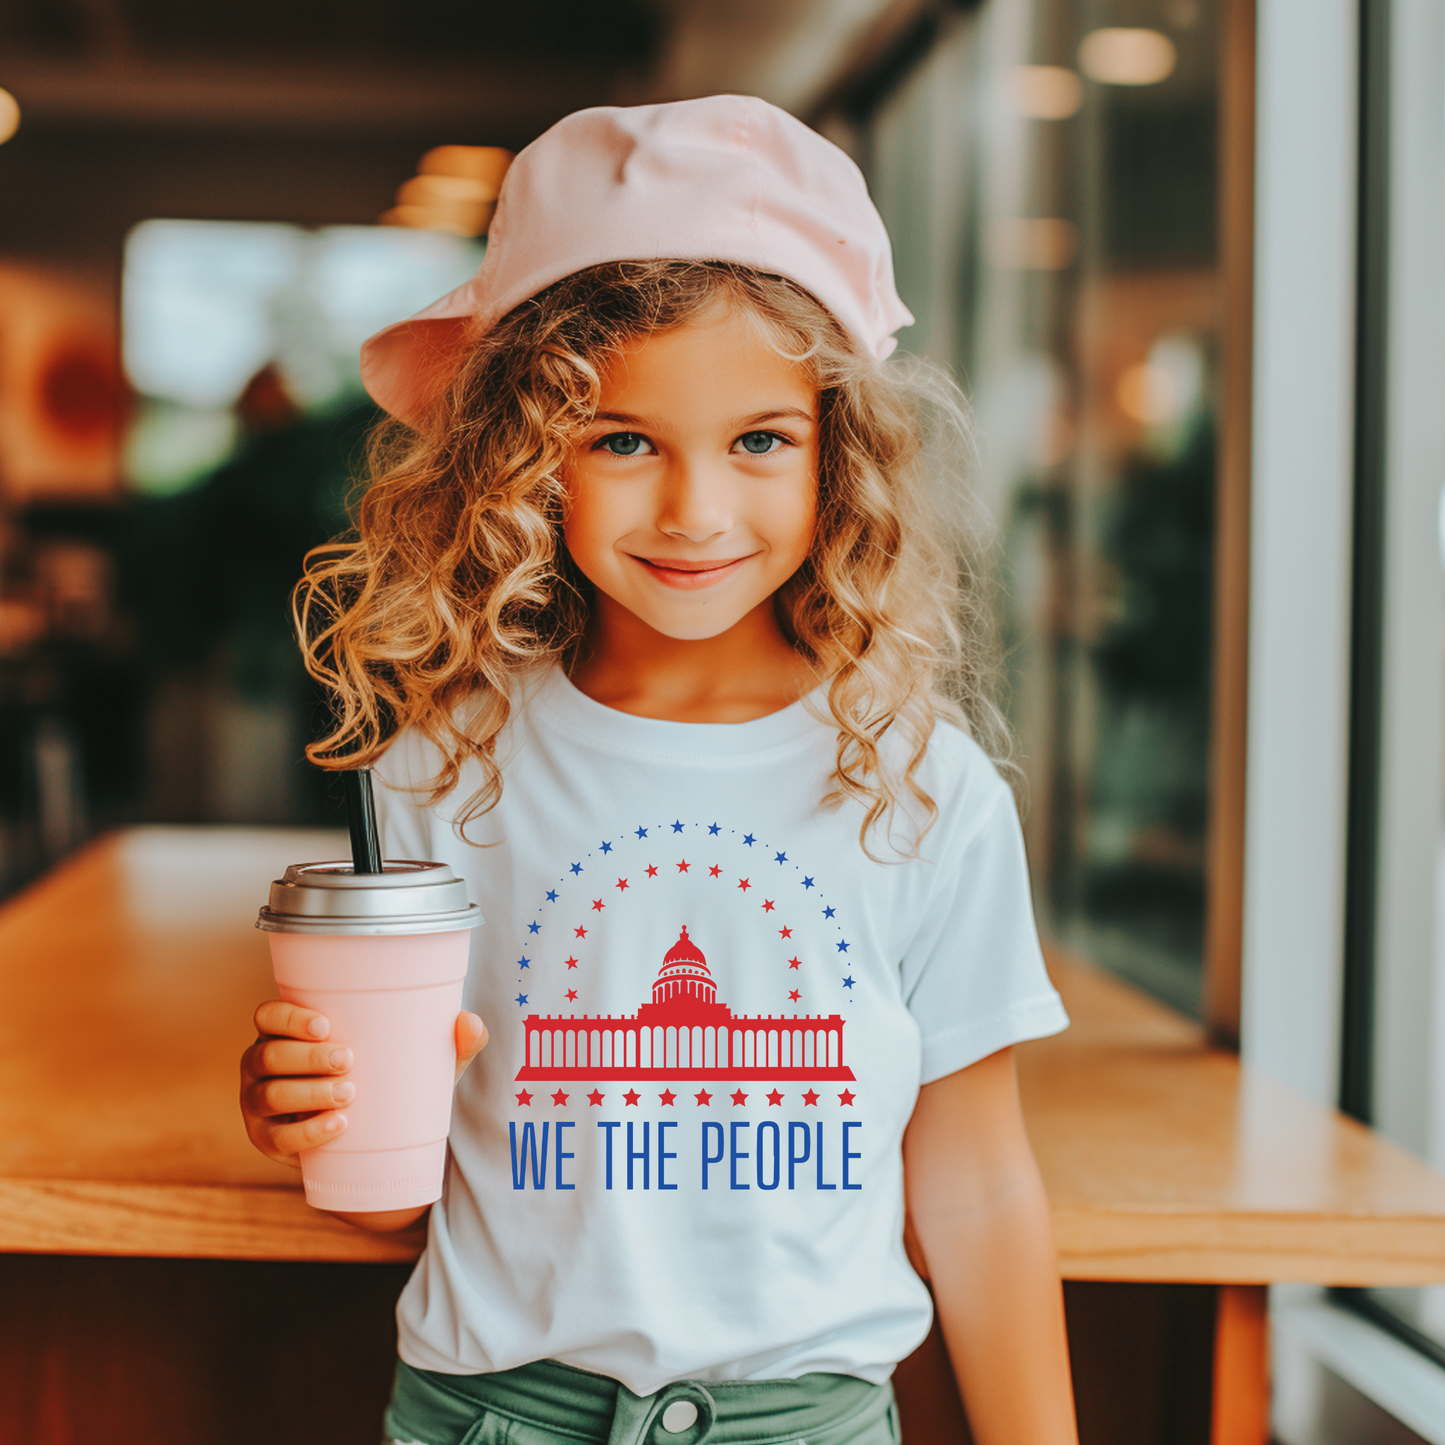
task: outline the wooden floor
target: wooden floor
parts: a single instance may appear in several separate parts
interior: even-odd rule
[[[272,990],[264,939],[250,927],[266,882],[288,862],[337,854],[341,837],[243,829],[141,829],[94,845],[0,910],[0,1445],[203,1445],[372,1444],[393,1361],[392,1307],[419,1239],[367,1236],[305,1207],[293,1172],[262,1159],[246,1142],[236,1108],[236,1060],[250,1038],[249,1013]],[[1103,974],[1056,959],[1053,971],[1075,1023],[1067,1033],[1019,1049],[1026,1116],[1050,1195],[1064,1275],[1084,1445],[1264,1445],[1264,1282],[1411,1284],[1445,1281],[1445,1181],[1360,1127],[1245,1072],[1188,1023]],[[910,1445],[966,1439],[946,1363],[935,1338],[900,1369],[898,1383]]]

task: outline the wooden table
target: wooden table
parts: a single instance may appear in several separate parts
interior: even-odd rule
[[[176,1365],[167,1378],[171,1414],[153,1424],[153,1439],[249,1439],[248,1399],[277,1442],[277,1411],[300,1429],[317,1389],[295,1361],[308,1354],[327,1380],[358,1366],[352,1323],[393,1298],[420,1238],[364,1235],[305,1206],[293,1172],[262,1159],[245,1140],[236,1107],[236,1059],[251,1037],[250,1011],[271,989],[265,940],[251,925],[267,881],[286,863],[344,853],[343,835],[252,829],[141,828],[95,843],[0,910],[0,1253],[0,1401],[24,1397],[29,1441],[123,1439],[83,1423],[99,1396],[84,1384],[97,1352],[125,1342],[117,1378],[143,1378],[155,1354],[217,1349],[230,1361],[220,1373]],[[1353,1285],[1445,1282],[1445,1180],[1359,1126],[1244,1071],[1194,1026],[1102,973],[1058,960],[1053,970],[1075,1024],[1066,1034],[1019,1050],[1026,1115],[1053,1206],[1063,1272],[1070,1285],[1070,1311],[1085,1442],[1145,1438],[1119,1422],[1120,1381],[1107,1382],[1111,1329],[1138,1337],[1209,1332],[1203,1415],[1167,1438],[1258,1445],[1264,1440],[1264,1284],[1287,1280]],[[909,1445],[940,1431],[941,1353],[935,1340],[900,1373],[900,1393],[915,1396]],[[1197,1306],[1138,1312],[1148,1293],[1118,1286],[1193,1285]],[[391,1324],[383,1308],[361,1354],[383,1372]],[[181,1415],[191,1422],[230,1390],[238,1393],[203,1434],[177,1433]],[[382,1379],[347,1394],[359,1423],[385,1390]],[[269,1382],[258,1397],[246,1350],[269,1352]],[[335,1402],[321,1409],[322,1439],[346,1439]],[[1104,1381],[1091,1405],[1090,1369]]]
[[[1267,1284],[1288,1281],[1335,1285],[1418,1285],[1445,1280],[1445,1180],[1370,1130],[1240,1066],[1236,1055],[1210,1046],[1203,1029],[1100,971],[1052,958],[1050,967],[1073,1021],[1067,1033],[1019,1049],[1021,1084],[1029,1129],[1052,1205],[1062,1273],[1067,1281],[1177,1282],[1217,1287],[1199,1302],[1214,1336],[1209,1380],[1210,1445],[1263,1445],[1268,1438]],[[1089,1407],[1103,1420],[1115,1420],[1121,1399],[1089,1402],[1080,1358],[1090,1339],[1071,1298],[1071,1329],[1082,1422]],[[1189,1328],[1190,1291],[1173,1291],[1175,1308],[1162,1313],[1166,1326]],[[1162,1438],[1181,1439],[1177,1424]]]

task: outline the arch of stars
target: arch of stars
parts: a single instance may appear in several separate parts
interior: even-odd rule
[[[581,880],[615,852],[619,844],[684,842],[683,853],[690,835],[703,844],[726,833],[748,849],[756,849],[760,867],[727,882],[741,892],[778,893],[776,886],[768,888],[772,867],[789,870],[791,881],[802,889],[837,936],[831,940],[842,969],[840,985],[851,992],[855,984],[847,959],[850,947],[837,907],[830,903],[811,875],[781,847],[776,847],[752,833],[713,822],[688,822],[676,817],[669,822],[639,823],[615,836],[601,839],[595,847],[568,863],[526,927],[526,938],[538,946],[549,914],[562,900],[562,890]],[[702,876],[725,881],[721,863],[705,864],[681,856],[667,865],[650,860],[636,883],[660,876],[668,866],[689,875],[696,866]],[[568,973],[581,968],[579,953],[597,918],[585,919],[567,929],[569,948],[564,967]],[[584,914],[602,914],[607,906],[606,892],[626,893],[637,886],[631,874],[611,881],[588,904]],[[531,1001],[522,976],[537,959],[525,946],[518,960],[519,987],[515,1002],[522,1009]],[[698,1107],[712,1103],[713,1093],[704,1088],[692,1095]],[[758,905],[766,913],[776,913],[778,899],[762,896]],[[745,1103],[749,1095],[740,1088],[727,1096],[737,1108]],[[840,1106],[852,1106],[856,1095],[846,1088],[837,1094]],[[771,1106],[780,1106],[784,1096],[776,1088],[764,1094]],[[801,970],[803,961],[794,950],[787,961],[787,970]],[[789,1003],[801,1002],[801,985],[785,989]],[[802,1094],[804,1105],[815,1106],[820,1095],[811,1088]],[[673,1105],[678,1095],[666,1089],[657,1097],[665,1105]],[[794,929],[785,922],[778,930],[781,942],[789,941]],[[631,1089],[623,1096],[625,1104],[634,1105],[643,1097]],[[518,1104],[531,1104],[533,1095],[524,1088],[517,1095]],[[551,1096],[555,1105],[564,1105],[569,1095],[560,1089]],[[577,1002],[578,988],[569,985],[564,991],[567,1002]],[[605,1095],[595,1089],[588,1094],[589,1103],[600,1105]]]

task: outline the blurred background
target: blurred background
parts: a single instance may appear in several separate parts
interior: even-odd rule
[[[1,81],[17,101],[18,127],[0,151],[0,297],[0,889],[13,889],[97,829],[135,820],[311,823],[330,817],[326,784],[300,758],[320,705],[291,643],[285,601],[304,549],[340,529],[371,412],[355,370],[360,340],[467,278],[482,254],[487,182],[465,174],[479,147],[517,148],[575,107],[736,89],[762,94],[813,121],[861,162],[897,242],[900,289],[919,320],[901,343],[951,366],[975,400],[985,460],[977,491],[998,529],[1000,621],[1010,654],[1008,700],[1029,782],[1028,825],[1041,906],[1055,935],[1197,1014],[1202,1006],[1214,496],[1223,357],[1220,252],[1221,7],[1188,0],[905,6],[870,3],[669,3],[175,6],[164,0],[22,0],[0,12]]]
[[[102,831],[131,823],[334,824],[339,800],[301,756],[325,705],[296,659],[287,604],[305,550],[342,529],[374,411],[358,384],[358,343],[456,285],[476,268],[506,157],[574,108],[737,91],[758,94],[812,123],[858,160],[893,235],[900,290],[917,319],[900,343],[951,368],[975,407],[981,460],[973,491],[990,531],[1005,701],[1026,783],[1025,828],[1041,928],[1050,946],[1120,974],[1207,1027],[1250,1061],[1445,1166],[1445,930],[1441,930],[1442,528],[1445,296],[1445,24],[1441,0],[546,0],[524,6],[492,0],[254,0],[245,6],[157,0],[6,0],[0,17],[0,898]],[[1313,1394],[1282,1388],[1282,1440],[1408,1440],[1331,1375]],[[1358,1296],[1350,1305],[1445,1365],[1445,1301],[1428,1291]]]

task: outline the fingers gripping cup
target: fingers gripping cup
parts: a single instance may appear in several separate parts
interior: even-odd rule
[[[261,910],[256,926],[268,933],[276,982],[282,999],[323,1013],[331,1023],[330,1039],[352,1049],[355,1096],[346,1109],[348,1126],[341,1136],[300,1155],[307,1202],[319,1208],[347,1212],[391,1210],[429,1204],[441,1196],[456,1058],[455,1025],[461,1006],[472,929],[483,922],[478,909],[468,903],[465,884],[448,866],[432,862],[390,861],[368,874],[343,861],[293,865],[271,887],[269,905]]]

